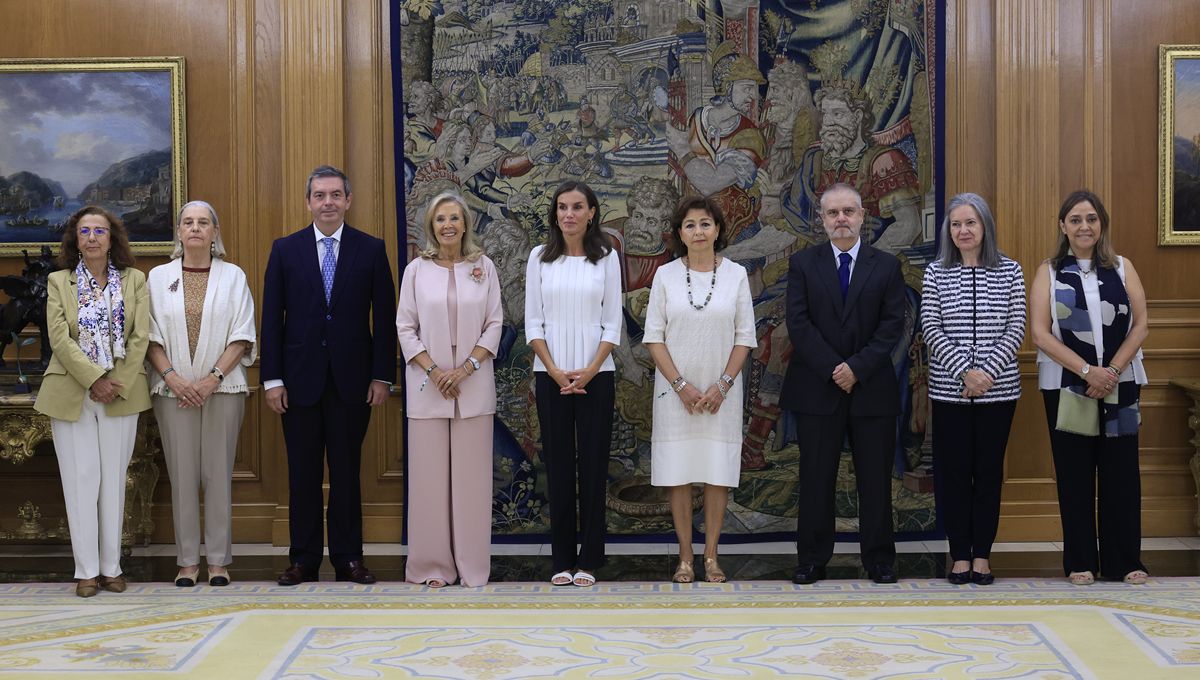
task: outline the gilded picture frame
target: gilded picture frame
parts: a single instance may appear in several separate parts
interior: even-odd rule
[[[1200,45],[1159,45],[1160,102],[1159,107],[1159,170],[1158,174],[1159,224],[1158,244],[1164,246],[1200,245]]]
[[[90,204],[100,205],[124,221],[135,254],[168,254],[174,241],[174,218],[186,199],[185,67],[183,56],[169,57],[36,59],[0,59],[0,256],[20,256],[24,250],[34,255],[44,244],[57,251],[65,221],[80,207]]]

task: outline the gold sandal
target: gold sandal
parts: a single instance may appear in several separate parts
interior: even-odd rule
[[[676,583],[692,583],[694,580],[694,569],[692,560],[685,560],[681,559],[677,568],[671,580]]]
[[[1123,580],[1125,583],[1135,585],[1144,585],[1148,579],[1148,573],[1139,569],[1126,574]]]
[[[1074,572],[1070,573],[1069,578],[1070,582],[1074,585],[1084,586],[1093,584],[1095,579],[1093,573],[1090,571],[1084,571],[1082,572]]]
[[[726,582],[726,574],[721,570],[716,557],[705,557],[704,562],[706,581],[712,583],[722,583]]]

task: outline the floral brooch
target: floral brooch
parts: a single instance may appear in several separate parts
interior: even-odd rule
[[[180,283],[180,279],[175,279],[168,287],[169,291],[173,293],[177,291]]]
[[[475,264],[472,268],[469,274],[470,278],[476,283],[480,283],[484,280],[485,276],[484,270],[481,264]]]

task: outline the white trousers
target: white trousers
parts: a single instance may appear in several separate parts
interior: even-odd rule
[[[112,417],[105,413],[104,406],[85,396],[80,418],[75,422],[51,419],[52,436],[61,475],[75,566],[75,578],[88,579],[100,575],[115,577],[122,573],[120,563],[121,537],[124,514],[127,469],[131,460],[135,441],[138,414]]]
[[[164,456],[171,482],[172,511],[177,549],[177,563],[181,568],[199,565],[201,532],[200,519],[200,487],[204,488],[204,519],[203,534],[207,565],[226,566],[232,562],[231,543],[231,481],[246,399],[246,394],[212,394],[200,408],[179,408],[177,398],[158,396],[153,397],[153,406],[162,437]]]

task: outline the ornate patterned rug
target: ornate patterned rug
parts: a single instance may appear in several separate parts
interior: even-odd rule
[[[368,587],[321,583],[287,589],[255,582],[181,590],[167,584],[132,584],[127,593],[79,600],[67,584],[0,584],[0,677],[42,678],[191,677],[214,679],[263,678],[347,679],[406,677],[439,678],[926,678],[1196,678],[1200,672],[1200,578],[1157,578],[1142,587],[1103,583],[1076,588],[1060,580],[1005,579],[988,588],[950,586],[941,581],[915,580],[884,587],[861,581],[828,581],[806,588],[776,581],[723,584],[605,583],[589,589],[505,582],[478,589],[430,589],[399,583]]]

